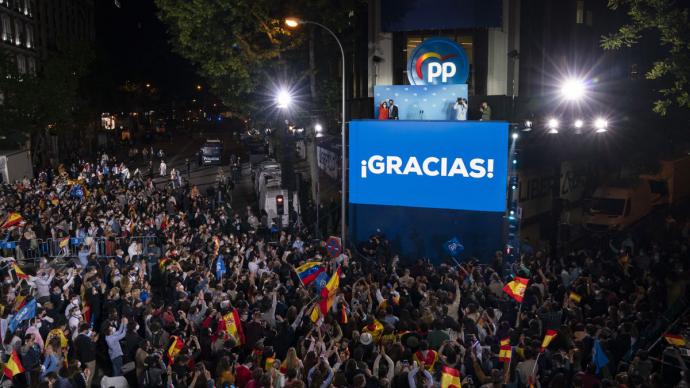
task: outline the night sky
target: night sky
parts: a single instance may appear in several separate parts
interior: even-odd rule
[[[194,86],[201,81],[191,64],[173,52],[166,31],[166,26],[156,17],[157,10],[153,0],[119,0],[121,7],[117,7],[113,0],[97,0],[96,5],[96,45],[105,62],[107,70],[115,85],[122,85],[126,80],[144,83],[149,82],[160,90],[162,100],[181,99],[189,98],[195,93]]]

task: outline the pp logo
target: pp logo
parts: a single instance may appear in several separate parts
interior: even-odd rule
[[[456,42],[446,38],[433,38],[424,41],[414,49],[408,63],[408,78],[411,85],[433,85],[462,84],[466,83],[468,77],[469,69],[467,58],[465,52]]]

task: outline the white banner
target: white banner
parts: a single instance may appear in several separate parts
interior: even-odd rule
[[[317,145],[317,155],[318,167],[322,170],[328,175],[334,179],[338,179],[338,168],[339,156],[335,152]]]

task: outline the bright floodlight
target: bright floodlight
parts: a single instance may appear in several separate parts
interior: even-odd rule
[[[323,129],[322,125],[317,123],[315,126],[315,130],[317,133],[321,133]]]
[[[579,119],[576,119],[574,123],[575,128],[579,129],[583,127],[584,123],[583,120]]]
[[[276,102],[278,107],[283,109],[287,109],[291,103],[292,101],[292,97],[290,93],[286,90],[280,90],[276,98]]]
[[[564,99],[574,101],[580,100],[584,96],[586,87],[583,80],[575,79],[568,79],[562,84],[561,89],[561,94]]]
[[[602,132],[606,132],[607,130],[608,123],[606,119],[602,118],[597,118],[594,123],[594,126],[597,132],[601,133]]]
[[[558,120],[554,118],[550,118],[547,122],[547,126],[549,129],[549,133],[556,134],[554,133],[558,133],[558,128],[559,124]]]
[[[512,138],[513,140],[517,140],[519,136],[517,132],[513,132],[512,134]]]
[[[293,28],[297,27],[300,23],[298,19],[292,18],[286,18],[285,21],[285,23],[288,27]]]

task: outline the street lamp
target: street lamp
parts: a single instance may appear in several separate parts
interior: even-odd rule
[[[584,80],[573,78],[571,78],[564,81],[561,87],[561,94],[564,99],[572,101],[577,101],[581,100],[584,96],[586,91],[586,86]]]
[[[582,128],[584,124],[583,120],[579,119],[578,119],[574,121],[574,126],[576,129],[580,129]]]
[[[342,178],[341,185],[341,241],[343,248],[346,246],[346,163],[346,146],[345,142],[346,130],[346,104],[345,100],[346,84],[345,78],[346,66],[346,61],[343,47],[337,36],[332,30],[320,23],[291,17],[285,19],[286,27],[295,28],[300,25],[309,24],[315,25],[327,31],[335,40],[341,52],[342,66],[342,96],[341,129],[341,174]]]
[[[290,105],[292,102],[292,96],[288,90],[283,89],[278,92],[278,93],[276,97],[276,103],[278,107],[279,108],[284,109],[288,109]]]
[[[554,118],[550,118],[547,122],[547,126],[549,129],[548,133],[551,134],[557,134],[558,132],[558,128],[559,124],[558,120]]]
[[[320,137],[322,135],[323,129],[322,125],[318,123],[315,126],[316,137]]]
[[[595,130],[596,128],[596,133],[600,133],[607,132],[608,123],[606,119],[600,117],[595,120],[594,124]]]

